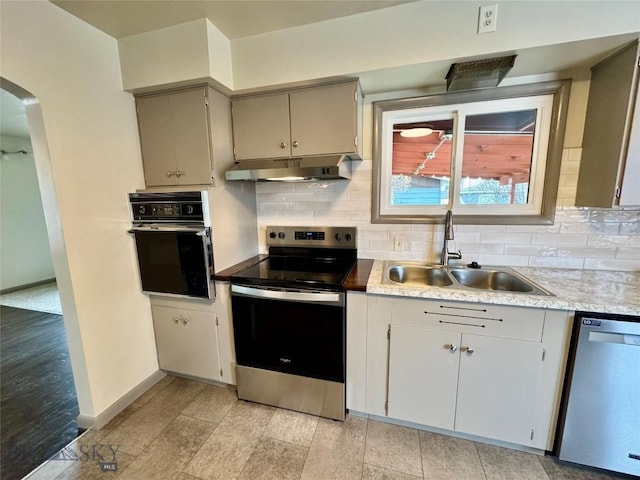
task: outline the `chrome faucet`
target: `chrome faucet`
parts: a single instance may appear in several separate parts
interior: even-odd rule
[[[444,266],[449,266],[449,259],[461,259],[462,255],[460,249],[456,252],[449,252],[448,247],[448,241],[454,239],[453,220],[452,210],[447,210],[445,218],[444,238],[442,251],[441,252],[441,259],[440,263]]]

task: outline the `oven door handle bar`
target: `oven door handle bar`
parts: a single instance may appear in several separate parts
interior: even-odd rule
[[[127,232],[133,234],[140,232],[182,232],[193,233],[199,236],[207,236],[207,228],[203,227],[194,227],[173,225],[171,226],[163,225],[159,226],[153,225],[155,226],[138,226],[134,227]]]
[[[280,290],[255,288],[238,285],[232,285],[231,289],[232,293],[248,296],[270,299],[289,301],[299,301],[319,303],[337,303],[342,302],[341,293],[312,292],[300,290]]]

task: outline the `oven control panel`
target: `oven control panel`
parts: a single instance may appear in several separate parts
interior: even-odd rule
[[[287,226],[271,226],[266,228],[266,246],[291,246],[295,247],[310,246],[330,248],[356,248],[357,242],[357,231],[356,227],[309,227]]]
[[[132,222],[136,224],[155,223],[180,224],[201,224],[209,227],[207,191],[194,191],[192,192],[141,192],[129,194],[130,208]]]

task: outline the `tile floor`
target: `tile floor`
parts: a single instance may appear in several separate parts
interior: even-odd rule
[[[102,429],[88,432],[30,476],[28,480],[111,479],[125,480],[272,479],[326,479],[409,480],[413,479],[456,480],[492,479],[535,480],[611,480],[611,474],[589,468],[561,465],[554,459],[389,424],[349,415],[344,423],[237,400],[235,390],[167,376]],[[118,472],[101,471],[100,462],[115,461]]]

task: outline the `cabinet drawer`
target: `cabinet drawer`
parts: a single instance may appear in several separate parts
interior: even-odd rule
[[[403,325],[481,335],[541,342],[545,316],[545,309],[514,307],[476,303],[437,301],[427,301],[419,299],[394,299],[391,311],[392,324]]]

